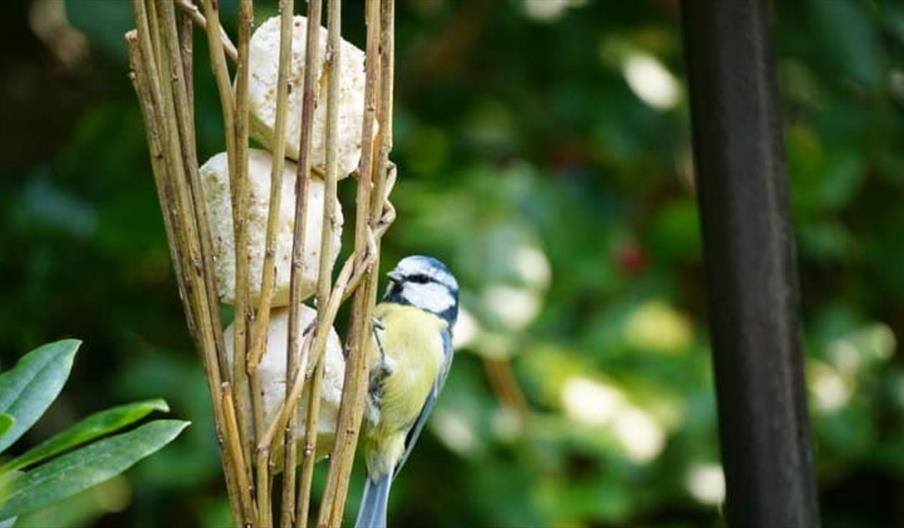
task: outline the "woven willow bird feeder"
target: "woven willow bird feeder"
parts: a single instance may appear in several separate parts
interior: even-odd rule
[[[365,345],[371,332],[371,313],[375,304],[380,241],[396,214],[388,199],[395,180],[395,166],[389,161],[392,139],[394,0],[366,0],[366,48],[363,52],[341,39],[341,0],[327,0],[328,28],[322,28],[322,0],[309,0],[305,17],[295,15],[294,0],[279,0],[279,16],[255,26],[253,0],[239,0],[235,45],[222,25],[218,0],[132,0],[137,28],[126,34],[133,83],[143,113],[151,164],[186,322],[205,367],[232,516],[237,527],[306,527],[312,517],[318,526],[336,527],[341,524],[366,393]],[[210,68],[217,86],[223,117],[225,151],[200,165],[196,149],[192,44],[195,28],[208,38]],[[314,464],[321,454],[330,458],[324,494],[316,518],[309,511]],[[343,218],[354,216],[355,247],[335,274]],[[357,191],[354,213],[343,214],[337,198],[338,181],[352,173]],[[340,305],[351,297],[350,324],[341,345],[333,327]],[[220,325],[222,303],[234,306],[235,319],[226,331]],[[282,479],[281,497],[272,497],[276,476]],[[251,136],[266,147],[262,151],[249,148]]]

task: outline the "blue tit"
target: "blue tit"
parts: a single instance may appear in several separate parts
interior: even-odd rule
[[[452,360],[451,333],[458,314],[458,283],[443,263],[431,257],[409,256],[400,261],[395,269],[388,274],[389,284],[383,300],[375,308],[372,340],[368,352],[369,383],[363,427],[363,450],[368,474],[355,528],[385,528],[387,523],[387,505],[391,483],[412,451],[445,382]]]

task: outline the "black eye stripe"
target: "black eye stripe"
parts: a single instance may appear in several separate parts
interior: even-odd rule
[[[457,286],[454,282],[454,279],[446,275],[438,276],[429,272],[411,270],[408,274],[403,275],[395,280],[400,284],[435,284],[441,286],[451,292],[457,292]],[[452,283],[450,285],[450,279]]]
[[[424,274],[415,274],[405,278],[406,281],[414,283],[423,284],[427,283],[432,281],[433,279]]]

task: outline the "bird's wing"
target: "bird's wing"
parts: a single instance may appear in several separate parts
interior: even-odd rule
[[[424,427],[442,389],[446,381],[451,366],[453,355],[450,330],[447,328],[442,331],[443,350],[444,360],[436,380],[424,405],[414,424],[407,434],[405,440],[405,449],[396,466],[393,476],[397,475],[403,466],[413,449]]]

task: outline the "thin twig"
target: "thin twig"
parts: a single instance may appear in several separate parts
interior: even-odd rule
[[[380,36],[380,64],[381,72],[380,101],[377,108],[378,136],[375,143],[379,146],[374,186],[372,194],[371,215],[370,221],[372,229],[377,229],[381,222],[387,195],[387,179],[391,172],[393,178],[392,185],[395,185],[395,167],[390,165],[389,155],[393,145],[393,133],[392,124],[394,87],[394,18],[395,0],[382,0],[381,5],[380,23],[381,27]]]
[[[257,450],[255,464],[257,481],[258,521],[258,526],[268,527],[272,525],[272,504],[270,480],[269,467],[269,450]]]
[[[282,495],[281,493],[279,524],[281,528],[291,528],[295,523],[295,499],[296,479],[297,449],[294,430],[296,418],[293,416],[288,425],[284,434],[284,444],[283,449],[284,455],[283,484]]]
[[[236,472],[240,488],[245,489],[250,489],[250,484],[247,479],[246,463],[238,432],[238,427],[231,385],[226,381],[222,386],[222,409],[225,419],[227,446],[231,455],[237,466]],[[250,494],[241,494],[241,506],[245,519],[254,519],[254,504],[249,501]]]
[[[155,0],[148,0],[147,5],[147,20],[150,39],[152,44],[153,54],[153,62],[159,67],[162,63],[162,50],[163,46],[160,41],[159,19]]]
[[[249,101],[248,92],[250,76],[250,41],[253,24],[253,0],[240,0],[238,15],[238,61],[236,72],[233,128],[226,128],[227,137],[234,133],[235,156],[234,167],[230,183],[232,194],[235,248],[235,299],[233,377],[237,395],[237,408],[243,411],[248,408],[246,402],[251,401],[252,419],[250,424],[243,412],[238,413],[240,424],[245,431],[250,431],[247,440],[249,457],[256,438],[264,424],[263,393],[259,377],[247,375],[246,360],[249,343],[249,329],[254,316],[250,296],[250,278],[249,273],[250,255],[248,225],[248,216],[250,195],[249,184]],[[266,470],[255,464],[257,475],[258,512],[257,523],[262,528],[269,528],[271,524],[271,509],[269,499],[269,480],[266,475]]]
[[[192,0],[175,0],[177,6],[186,13],[192,20],[196,24],[206,31],[207,29],[207,20]],[[220,40],[225,53],[233,62],[237,61],[238,54],[235,46],[230,40],[224,29],[221,26],[221,35]]]
[[[308,523],[314,466],[317,450],[319,415],[321,403],[321,397],[322,383],[326,360],[322,358],[317,364],[312,379],[307,388],[308,402],[308,410],[305,423],[305,433],[302,468],[295,513],[299,528],[307,528]]]
[[[180,48],[186,88],[188,99],[187,111],[190,116],[194,117],[194,88],[193,33],[193,23],[191,18],[188,14],[184,13],[180,17],[181,24],[180,31],[181,41]],[[191,119],[192,129],[194,124],[194,118]],[[195,136],[193,129],[191,137]]]

